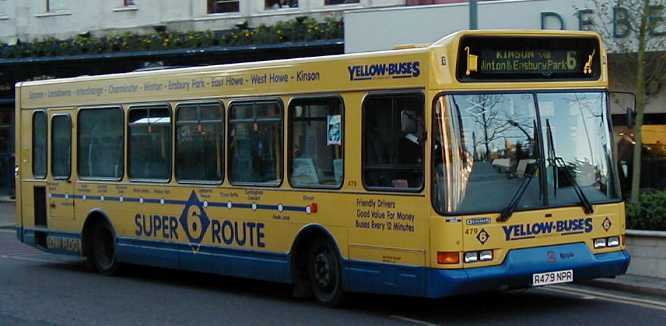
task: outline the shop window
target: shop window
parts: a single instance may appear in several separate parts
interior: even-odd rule
[[[175,170],[177,180],[188,182],[221,182],[223,177],[224,161],[224,131],[223,108],[219,103],[204,103],[200,104],[185,104],[178,107],[176,114],[176,145]]]
[[[79,112],[77,121],[78,125],[77,157],[79,177],[83,179],[94,179],[117,180],[121,178],[123,174],[124,164],[123,123],[123,113],[121,109],[116,107],[109,108],[84,109]]]
[[[128,173],[130,178],[136,180],[169,181],[171,174],[171,154],[172,150],[171,139],[172,128],[171,123],[171,116],[169,107],[165,105],[142,107],[131,108],[129,112],[128,144],[129,148]]]
[[[229,170],[230,179],[232,183],[276,186],[281,183],[282,159],[282,139],[283,135],[282,126],[282,108],[279,102],[273,101],[261,101],[257,102],[242,102],[232,104],[229,110],[229,155],[230,159]]]
[[[325,0],[325,5],[330,5],[349,4],[353,4],[358,3],[361,1],[359,0]]]
[[[19,163],[14,161],[14,111],[9,106],[5,107],[0,106],[0,195],[14,195],[14,173],[15,163]]]
[[[393,94],[368,96],[363,105],[363,180],[366,187],[397,191],[412,191],[419,190],[423,183],[423,153],[425,138],[424,119],[424,100],[422,94]]]
[[[341,187],[343,177],[343,130],[342,101],[338,98],[324,98],[322,99],[298,99],[291,102],[289,109],[290,136],[289,141],[290,148],[289,177],[290,182],[293,187]]]
[[[47,0],[46,3],[46,11],[49,12],[54,12],[61,11],[66,9],[65,4],[65,0]]]
[[[407,5],[410,6],[424,5],[443,4],[458,3],[467,2],[467,0],[407,0]]]
[[[641,161],[641,173],[640,188],[643,190],[666,190],[666,113],[649,113],[644,115],[643,125],[641,127],[642,142]],[[612,115],[617,153],[617,167],[623,195],[626,200],[630,195],[633,165],[633,149],[635,142],[635,137],[633,127],[627,126],[626,114]]]
[[[38,111],[33,116],[32,146],[32,164],[33,176],[41,179],[46,178],[47,170],[47,158],[48,154],[47,141],[48,129],[46,113],[42,111]]]
[[[239,5],[240,1],[236,0],[208,0],[208,14],[223,13],[235,13],[239,12]]]
[[[51,152],[52,150],[52,174],[55,179],[69,179],[71,170],[71,121],[69,115],[57,115],[52,118]]]
[[[265,9],[277,9],[294,8],[298,8],[298,0],[265,0]]]

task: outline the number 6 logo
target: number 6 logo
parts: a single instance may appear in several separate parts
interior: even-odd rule
[[[488,232],[483,229],[477,234],[477,239],[482,245],[486,243],[489,238],[490,237]]]

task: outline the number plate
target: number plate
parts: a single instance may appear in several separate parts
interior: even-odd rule
[[[574,278],[573,277],[573,270],[562,270],[564,271],[559,271],[543,273],[537,273],[532,275],[532,286],[541,286],[553,284],[573,282]]]

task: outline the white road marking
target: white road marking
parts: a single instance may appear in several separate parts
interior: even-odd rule
[[[424,325],[433,326],[438,324],[436,324],[421,320],[410,318],[398,315],[391,315],[390,318],[408,322],[411,323],[419,325]]]
[[[551,287],[540,288],[543,290],[563,294],[574,294],[584,298],[587,296],[593,296],[601,300],[644,307],[647,308],[666,311],[666,303],[652,300],[637,298],[606,293],[583,289],[558,286],[549,286]]]

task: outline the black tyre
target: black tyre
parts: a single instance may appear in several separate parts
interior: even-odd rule
[[[90,245],[87,257],[87,264],[100,274],[109,275],[114,274],[118,268],[118,263],[116,257],[115,235],[110,226],[106,223],[97,223],[92,230],[91,236],[89,237]]]
[[[336,306],[341,303],[343,295],[341,269],[340,260],[335,247],[331,241],[325,240],[317,240],[311,248],[308,261],[308,272],[313,294],[317,301],[328,306]]]

